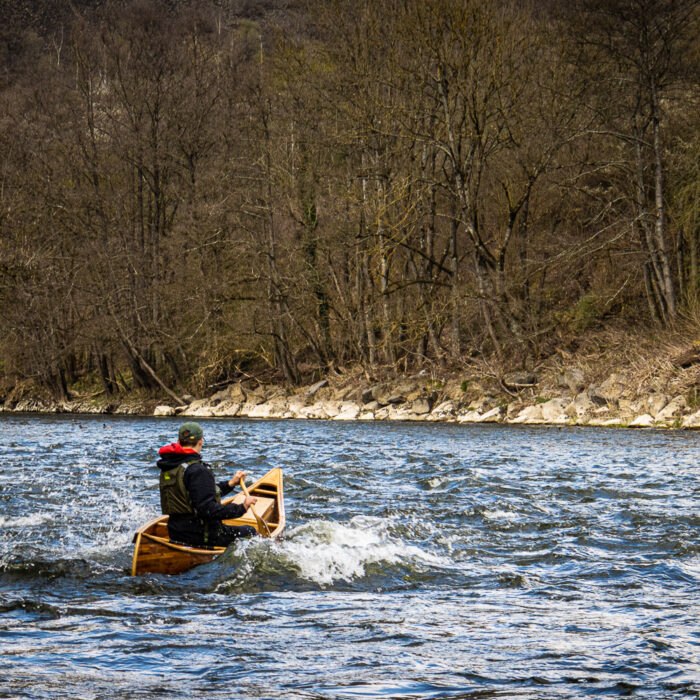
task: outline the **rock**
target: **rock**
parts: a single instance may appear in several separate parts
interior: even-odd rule
[[[340,413],[339,403],[336,401],[331,401],[325,400],[316,402],[315,406],[320,415],[322,412],[326,418],[333,418]]]
[[[186,414],[189,416],[196,417],[212,417],[214,414],[214,406],[205,405],[201,406],[194,411],[190,411]]]
[[[240,383],[237,382],[232,384],[227,387],[228,399],[235,403],[242,404],[246,402],[247,398],[245,391]]]
[[[482,416],[478,411],[469,410],[465,412],[458,414],[457,418],[457,422],[462,423],[476,423],[481,422]]]
[[[645,401],[636,399],[619,399],[619,409],[626,413],[634,414],[638,414],[643,409],[645,405]]]
[[[455,405],[453,401],[448,400],[440,403],[436,406],[433,412],[436,413],[446,415],[454,415],[456,410]]]
[[[260,404],[245,402],[240,406],[238,415],[242,417],[249,417],[250,412],[254,409],[255,405],[256,406]]]
[[[389,394],[380,390],[375,392],[375,402],[381,407],[385,407],[389,405]]]
[[[700,429],[700,410],[688,416],[683,420],[682,426],[685,428],[694,429]]]
[[[217,392],[210,397],[210,401],[212,405],[216,405],[221,402],[227,401],[241,404],[247,402],[247,396],[240,383],[237,382],[230,384],[220,391]],[[264,394],[264,392],[257,391],[257,394]]]
[[[542,404],[537,404],[528,406],[521,410],[517,416],[510,421],[513,423],[539,423],[543,422],[542,411]]]
[[[209,401],[212,406],[216,406],[223,401],[228,399],[228,389],[224,389],[217,392],[210,397],[209,396]]]
[[[608,427],[617,427],[621,426],[621,422],[619,418],[609,418],[595,417],[590,419],[587,423],[589,426]]]
[[[427,419],[433,421],[449,420],[453,419],[456,411],[455,404],[451,401],[443,401],[435,407],[429,415]]]
[[[626,385],[623,381],[619,374],[613,373],[605,381],[595,388],[595,392],[591,392],[591,398],[593,398],[593,393],[604,400],[605,402],[612,403],[618,402],[623,395],[626,389]]]
[[[636,417],[630,424],[629,422],[629,427],[633,428],[638,427],[652,427],[654,424],[654,419],[652,415],[647,413]]]
[[[375,401],[375,397],[374,388],[369,388],[362,391],[361,400],[363,404],[368,404]]]
[[[246,392],[246,398],[243,404],[258,405],[265,403],[267,399],[267,395],[265,391],[264,387],[260,386],[253,390]]]
[[[431,410],[431,403],[428,398],[420,398],[412,402],[411,410],[418,415],[422,415],[429,414]]]
[[[684,396],[678,395],[673,398],[665,407],[656,414],[655,418],[657,422],[672,422],[683,413],[687,406],[687,402]]]
[[[502,415],[502,410],[500,407],[496,407],[480,416],[480,422],[489,423],[496,422],[500,422]]]
[[[557,377],[556,381],[558,387],[567,388],[573,393],[578,393],[585,388],[585,383],[583,371],[578,368],[570,368],[561,372]]]
[[[597,406],[590,398],[586,392],[580,392],[569,405],[566,410],[566,412],[571,418],[580,419],[585,416],[592,413],[596,410]]]
[[[514,418],[523,410],[524,404],[520,401],[513,401],[507,405],[505,412],[505,418],[509,420]]]
[[[406,399],[404,395],[397,391],[392,387],[387,384],[379,385],[374,388],[374,396],[379,405],[383,407],[393,404],[404,403]]]
[[[243,413],[243,408],[246,412],[245,415],[250,418],[268,418],[272,417],[272,406],[267,403],[248,403],[243,405],[242,411]]]
[[[503,378],[504,383],[508,386],[516,389],[535,386],[538,382],[538,378],[535,373],[526,371],[516,371],[505,375]]]
[[[154,409],[153,416],[171,416],[175,415],[176,411],[172,406],[166,405],[159,405]]]
[[[144,407],[140,404],[128,402],[122,402],[115,410],[115,414],[126,415],[139,415],[144,413]]]
[[[590,401],[598,407],[605,406],[608,404],[608,399],[599,391],[599,387],[592,385],[585,391]],[[615,402],[611,402],[615,404],[618,402],[614,401]]]
[[[339,412],[333,417],[333,420],[347,421],[356,420],[360,414],[360,408],[355,402],[342,402],[339,408]]]
[[[492,396],[482,396],[469,404],[469,409],[480,413],[484,413],[491,410],[494,406],[495,400]]]
[[[388,412],[386,418],[388,420],[399,420],[403,421],[408,420],[414,420],[416,416],[410,409],[408,406],[398,405],[391,405],[387,406]]]
[[[659,393],[660,394],[651,394],[646,401],[646,411],[654,417],[668,404],[669,398],[667,395]]]
[[[278,398],[270,400],[271,410],[271,417],[282,418],[288,418],[292,416],[289,409],[289,404],[286,398]]]
[[[423,385],[413,380],[402,380],[393,385],[393,389],[391,393],[405,397],[405,400],[409,402],[414,400],[424,393]]]
[[[213,415],[213,408],[209,403],[209,399],[201,399],[192,401],[182,413],[183,415],[197,417],[209,417]]]
[[[303,418],[321,420],[325,420],[331,418],[325,409],[330,406],[330,402],[322,402],[303,407],[298,413],[298,417]],[[338,414],[337,408],[332,408],[333,416]]]
[[[247,417],[252,418],[283,418],[288,412],[288,407],[285,401],[270,401],[260,404],[244,404],[241,410],[242,415],[245,408]]]
[[[291,398],[288,403],[287,409],[292,417],[296,417],[299,413],[306,405],[305,401],[301,397],[297,396]]]
[[[215,406],[213,410],[213,415],[217,417],[235,417],[240,411],[243,404],[227,399]]]
[[[308,400],[313,398],[319,390],[328,386],[328,381],[325,379],[323,379],[310,386],[306,391],[305,394],[306,399]]]
[[[374,411],[374,420],[386,420],[389,418],[390,410],[391,406],[385,405],[387,406],[381,406]]]
[[[570,402],[563,399],[558,399],[556,398],[541,404],[542,416],[543,420],[548,423],[569,423],[569,417],[566,413],[566,409]]]

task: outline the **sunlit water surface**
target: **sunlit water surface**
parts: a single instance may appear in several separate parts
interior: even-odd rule
[[[229,548],[219,559],[179,576],[129,576],[133,530],[158,513],[156,450],[175,438],[177,419],[11,416],[0,417],[0,435],[4,446],[0,483],[0,695],[16,697],[437,698],[571,698],[604,695],[652,698],[700,696],[699,435],[687,432],[287,421],[205,420],[205,454],[222,478],[242,464],[253,477],[276,465],[284,469],[288,527],[281,541],[252,540]]]

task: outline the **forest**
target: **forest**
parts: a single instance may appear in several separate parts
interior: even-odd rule
[[[0,15],[0,293],[4,330],[0,345],[0,396],[26,386],[65,400],[80,382],[110,396],[131,392],[204,393],[242,376],[263,376],[291,386],[325,374],[360,368],[367,374],[444,371],[486,362],[496,373],[533,367],[558,351],[574,353],[584,336],[614,329],[622,340],[671,331],[696,341],[700,322],[700,7],[695,0],[490,0],[354,0],[182,1],[148,0],[58,3],[25,0],[4,3]]]

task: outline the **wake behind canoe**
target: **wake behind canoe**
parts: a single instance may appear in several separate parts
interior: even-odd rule
[[[150,573],[174,574],[181,573],[195,566],[212,560],[226,550],[224,547],[196,547],[169,540],[167,524],[169,515],[162,515],[141,527],[134,535],[134,551],[131,571],[131,575]],[[284,505],[282,471],[276,467],[255,482],[249,489],[250,494],[258,500],[242,517],[222,521],[227,525],[245,525],[254,527],[259,534],[270,537],[275,538],[281,534],[286,524]],[[242,503],[245,497],[243,493],[239,493],[223,503]],[[250,511],[255,508],[255,515]]]

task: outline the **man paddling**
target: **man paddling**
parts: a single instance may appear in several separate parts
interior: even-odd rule
[[[221,520],[241,517],[257,499],[248,495],[242,504],[221,504],[221,496],[230,493],[245,477],[245,472],[239,470],[231,479],[221,481],[217,484],[210,468],[201,458],[203,439],[203,429],[197,422],[186,422],[179,429],[178,442],[163,446],[159,451],[160,458],[156,464],[160,469],[160,492],[162,513],[169,515],[168,532],[171,540],[185,544],[210,547],[217,546],[227,546],[237,539],[257,534],[255,528],[248,526],[227,526]]]

